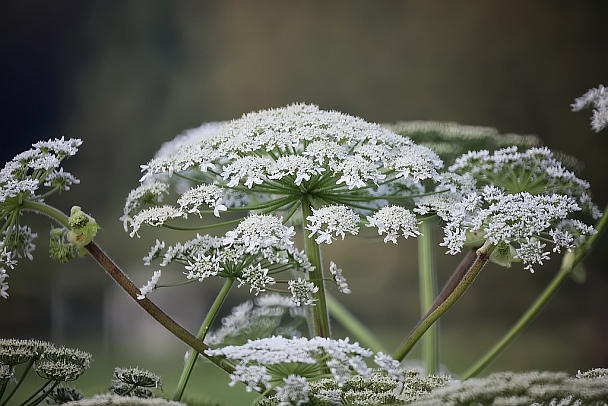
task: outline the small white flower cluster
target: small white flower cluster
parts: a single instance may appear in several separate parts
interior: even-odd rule
[[[123,221],[123,225],[125,232],[127,232],[129,223],[132,221],[132,216],[150,206],[160,205],[164,196],[169,193],[170,185],[166,183],[154,181],[156,182],[150,182],[131,191],[128,196],[124,208],[124,213],[120,220]]]
[[[391,241],[396,245],[397,239],[401,234],[406,239],[411,236],[416,236],[420,235],[418,228],[418,223],[415,214],[404,208],[399,206],[387,206],[382,208],[372,215],[367,217],[369,227],[377,227],[379,236],[386,232],[385,242]]]
[[[167,221],[182,218],[186,219],[189,213],[195,213],[202,217],[203,205],[208,206],[216,217],[220,217],[220,211],[228,210],[222,201],[223,190],[215,185],[200,185],[185,192],[177,201],[179,207],[166,204],[161,204],[164,196],[169,193],[170,184],[156,181],[146,183],[131,191],[127,198],[124,209],[124,214],[120,218],[126,231],[131,227],[130,237],[137,235],[140,227],[145,224],[155,227],[163,226]]]
[[[176,172],[182,172],[194,167],[198,166],[198,162],[203,158],[202,151],[197,145],[205,139],[216,135],[226,123],[224,122],[212,122],[210,123],[205,123],[199,127],[187,130],[170,141],[164,143],[157,152],[152,160],[145,165],[141,165],[141,169],[144,174],[140,181],[145,183],[148,180],[165,182]]]
[[[228,210],[226,206],[220,203],[224,194],[223,189],[213,185],[199,185],[192,188],[183,193],[177,201],[181,210],[184,210],[188,213],[195,213],[201,216],[200,211],[200,207],[203,203],[213,208],[213,212],[216,217],[219,217],[219,212]]]
[[[343,240],[346,233],[353,235],[357,235],[359,231],[359,225],[360,217],[351,209],[343,205],[332,205],[313,210],[313,214],[307,217],[309,224],[305,227],[311,231],[309,238],[317,234],[316,240],[317,244],[327,243],[331,244],[333,239],[333,235],[340,236]]]
[[[318,337],[310,338],[287,338],[279,336],[249,341],[242,346],[227,346],[222,348],[206,350],[206,354],[212,356],[223,356],[236,363],[236,369],[231,375],[231,385],[241,382],[247,385],[248,390],[260,391],[273,385],[284,405],[300,405],[308,401],[309,386],[306,379],[317,379],[323,375],[324,364],[328,367],[337,384],[341,387],[354,373],[363,377],[370,377],[374,370],[367,365],[364,359],[373,356],[380,370],[384,371],[394,379],[403,380],[404,376],[398,362],[380,353],[376,354],[356,343],[350,343],[348,339],[340,340]]]
[[[309,401],[309,396],[310,388],[306,379],[303,377],[291,374],[284,378],[283,379],[283,385],[277,389],[276,394],[277,398],[281,401],[280,405],[287,406],[299,406],[305,404]]]
[[[607,127],[608,125],[608,89],[602,85],[600,85],[596,88],[591,89],[583,95],[575,100],[575,101],[571,106],[573,111],[580,111],[586,108],[593,108],[593,114],[591,120],[591,126],[594,131],[598,132]]]
[[[296,280],[290,280],[288,283],[288,288],[292,295],[294,303],[299,306],[302,305],[313,305],[316,300],[313,296],[313,294],[318,292],[319,288],[312,282],[310,282],[300,277]]]
[[[454,201],[450,209],[445,213],[440,213],[445,207],[438,207],[437,211],[446,223],[444,227],[445,237],[441,245],[447,247],[450,254],[459,253],[467,242],[481,246],[485,240],[497,246],[501,244],[517,245],[515,258],[526,264],[525,268],[533,272],[533,264],[541,264],[549,258],[549,252],[545,251],[548,242],[554,244],[554,252],[563,248],[569,250],[574,249],[574,237],[581,238],[587,237],[595,232],[594,228],[576,220],[566,220],[571,214],[581,210],[575,200],[567,196],[558,194],[544,195],[535,195],[525,192],[507,194],[493,186],[485,186],[479,194],[469,195],[460,201]],[[433,201],[421,200],[420,206],[427,210],[432,210]]]
[[[11,228],[6,229],[2,233],[3,240],[0,241],[0,297],[4,298],[8,298],[8,281],[6,280],[9,276],[8,269],[14,269],[17,263],[17,259],[26,258],[32,261],[35,248],[34,239],[37,238],[37,234],[33,232],[30,227],[16,225]]]
[[[346,279],[342,274],[342,269],[338,268],[336,264],[332,261],[330,261],[330,265],[329,270],[337,286],[339,291],[345,294],[350,294],[351,292],[346,280]]]
[[[296,234],[293,226],[284,226],[281,218],[269,215],[259,215],[253,214],[241,221],[235,229],[227,232],[223,242],[226,245],[240,244],[243,248],[245,253],[250,253],[259,251],[263,252],[267,250],[286,250],[293,247],[293,238]],[[273,253],[269,251],[269,256]]]
[[[18,224],[21,216],[17,215],[23,201],[41,201],[47,196],[57,191],[69,190],[72,185],[78,184],[79,180],[69,173],[64,171],[60,166],[62,160],[75,154],[82,142],[80,139],[60,139],[36,142],[28,151],[22,152],[6,163],[0,171],[0,227],[2,239],[0,243],[0,297],[8,298],[8,269],[13,269],[17,258],[27,258],[32,259],[32,253],[35,248],[32,240],[37,236],[29,227]],[[38,194],[38,190],[43,186],[51,189],[43,194]]]
[[[59,167],[62,159],[75,154],[82,141],[78,139],[70,139],[66,140],[62,138],[53,140],[39,142],[32,145],[32,149],[19,154],[6,164],[0,172],[0,204],[19,195],[23,198],[34,196],[38,188],[43,185],[58,190],[68,190],[72,184],[78,184],[79,180]]]
[[[141,288],[140,289],[140,294],[136,296],[138,300],[143,300],[147,295],[149,293],[155,289],[158,282],[161,276],[162,272],[161,270],[156,270],[158,271],[155,271],[150,281],[146,282],[148,283]]]
[[[270,215],[252,214],[241,221],[235,229],[229,231],[222,237],[202,236],[198,235],[195,239],[168,247],[164,255],[160,253],[165,247],[165,243],[158,240],[144,259],[146,266],[162,256],[161,266],[165,266],[174,261],[184,265],[186,279],[202,281],[212,276],[235,277],[239,282],[238,288],[246,284],[256,296],[277,282],[274,275],[287,271],[310,272],[313,268],[305,254],[294,247],[293,238],[295,234],[293,227],[283,225],[280,218]],[[306,291],[311,292],[316,288],[313,284],[305,289],[301,287],[299,282],[289,281],[289,288],[292,292],[294,303],[312,304],[310,300],[303,300]],[[160,276],[160,271],[156,271],[151,281],[141,288],[140,300],[155,288]]]

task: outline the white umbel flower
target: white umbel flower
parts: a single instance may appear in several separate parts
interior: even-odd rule
[[[379,236],[385,233],[384,243],[390,241],[396,244],[397,239],[400,235],[407,239],[408,237],[420,235],[418,224],[415,214],[404,208],[399,206],[388,206],[382,208],[371,216],[367,216],[368,223],[368,227],[377,227]]]
[[[305,227],[311,231],[309,238],[311,238],[316,234],[316,242],[319,244],[324,243],[331,244],[334,237],[340,237],[344,239],[346,233],[354,235],[358,235],[360,217],[351,209],[343,205],[322,207],[318,209],[313,209],[313,214],[307,218],[309,224]]]

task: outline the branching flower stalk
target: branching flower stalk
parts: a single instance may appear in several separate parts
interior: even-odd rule
[[[329,337],[331,336],[329,317],[325,295],[325,288],[320,246],[313,240],[310,229],[304,228],[304,235],[305,251],[310,262],[314,269],[309,274],[309,279],[317,289],[313,292],[314,306],[308,306],[310,314],[309,322],[312,324],[310,330],[312,336]],[[310,203],[303,198],[301,205],[302,209],[303,218],[307,218],[312,215],[312,211],[310,207]]]
[[[597,233],[593,235],[582,245],[566,253],[563,258],[560,268],[558,272],[543,291],[520,318],[500,340],[492,347],[472,366],[467,371],[462,374],[461,379],[465,380],[476,376],[507,348],[512,341],[526,328],[556,293],[573,271],[584,259],[590,252],[608,222],[608,207],[606,207],[603,215],[596,226]]]

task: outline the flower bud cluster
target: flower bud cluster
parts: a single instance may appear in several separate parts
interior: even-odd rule
[[[116,368],[114,372],[114,379],[110,390],[116,394],[122,396],[127,396],[139,398],[152,398],[154,395],[148,388],[162,389],[162,381],[159,376],[149,371],[136,368]]]

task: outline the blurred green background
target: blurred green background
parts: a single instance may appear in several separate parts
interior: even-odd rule
[[[97,241],[142,286],[153,272],[140,261],[156,238],[184,241],[185,235],[148,233],[131,240],[118,221],[127,193],[138,185],[139,165],[147,162],[164,141],[204,122],[236,118],[247,112],[297,102],[313,103],[380,123],[407,120],[435,120],[496,127],[502,133],[537,134],[548,147],[576,156],[586,164],[581,176],[591,182],[595,199],[602,208],[608,202],[606,165],[607,135],[590,131],[590,111],[571,113],[570,104],[590,88],[606,82],[608,71],[608,1],[591,1],[308,1],[68,1],[54,2],[3,0],[0,4],[0,121],[3,125],[0,153],[5,161],[38,140],[64,136],[82,138],[81,152],[66,162],[66,169],[81,179],[82,184],[50,201],[66,212],[75,203],[94,216],[103,228]],[[138,365],[164,376],[169,393],[175,384],[185,347],[155,325],[87,258],[59,267],[45,259],[48,219],[28,218],[40,235],[34,262],[22,262],[10,274],[10,299],[0,301],[0,336],[43,339],[93,352],[96,360],[90,378],[81,378],[87,392],[103,391],[114,366]],[[587,281],[581,285],[569,280],[538,318],[485,373],[495,370],[575,370],[608,365],[607,237],[587,260]],[[393,349],[419,317],[414,240],[389,246],[374,238],[352,238],[330,245],[324,255],[342,267],[354,293],[341,299]],[[554,274],[560,261],[556,257],[532,275],[517,265],[510,269],[488,266],[461,301],[442,320],[442,360],[456,376],[493,344],[522,313]],[[153,297],[192,332],[196,330],[219,285],[212,281],[158,293]],[[439,246],[441,281],[445,281],[460,258],[447,256]],[[201,370],[196,387],[202,393],[222,387]],[[230,306],[249,297],[243,289],[230,296]]]

